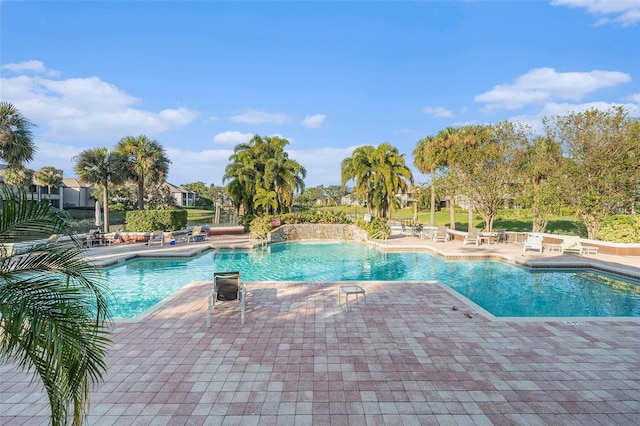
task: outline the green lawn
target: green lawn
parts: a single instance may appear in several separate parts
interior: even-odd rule
[[[576,217],[567,217],[553,216],[547,225],[546,232],[555,234],[587,236],[587,232],[582,220]],[[503,228],[509,231],[520,232],[532,231],[532,219],[499,219],[494,222],[494,229],[498,229]],[[337,206],[335,207],[319,207],[316,209],[362,215],[367,212],[363,207],[345,206]],[[468,227],[468,212],[456,212],[455,221],[455,228],[462,231],[466,231]],[[444,225],[449,226],[450,219],[450,214],[448,210],[436,211],[435,221],[436,225]],[[393,218],[397,220],[400,219],[413,219],[413,208],[407,208],[394,212]],[[429,224],[430,216],[429,211],[421,211],[418,215],[418,222],[422,224]],[[479,215],[474,215],[473,226],[479,229],[484,229],[484,222]],[[506,211],[504,216],[508,216],[508,211]]]

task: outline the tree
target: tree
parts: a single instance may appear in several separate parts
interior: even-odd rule
[[[462,127],[460,130],[466,149],[458,154],[458,177],[461,190],[471,204],[483,217],[486,228],[490,233],[493,229],[493,223],[500,210],[504,208],[505,202],[508,197],[515,197],[520,190],[519,183],[518,162],[525,151],[528,144],[529,131],[527,127],[513,122],[502,122],[495,125],[482,125]]]
[[[144,209],[144,196],[145,182],[156,183],[160,183],[164,182],[171,162],[168,157],[163,147],[155,140],[149,140],[144,134],[137,137],[128,136],[121,139],[116,146],[116,150],[127,158],[130,179],[136,182],[138,186],[138,209]]]
[[[82,246],[64,213],[53,208],[45,201],[34,203],[26,198],[24,191],[17,193],[5,190],[0,213],[0,244],[14,243],[18,238],[42,238],[52,234],[63,234],[69,237],[69,243],[52,247],[34,245],[19,256],[15,256],[4,249],[0,251],[0,342],[0,359],[31,371],[39,376],[47,393],[51,410],[51,421],[53,425],[81,424],[88,410],[89,392],[94,385],[101,381],[106,368],[105,357],[110,342],[107,328],[109,315],[102,285],[102,276],[98,269],[84,259]]]
[[[359,147],[354,150],[352,156],[342,160],[341,167],[342,184],[344,187],[349,180],[355,181],[356,195],[365,197],[370,212],[373,207],[378,213],[382,217],[392,217],[395,195],[408,189],[408,184],[412,182],[412,172],[405,164],[404,155],[399,154],[398,149],[387,143],[382,143],[378,147],[368,146]]]
[[[5,168],[4,180],[6,184],[13,185],[21,189],[25,189],[32,185],[33,181],[34,172],[26,167],[19,165],[16,165]]]
[[[524,196],[529,202],[532,208],[533,219],[532,232],[545,232],[550,216],[559,209],[562,199],[563,178],[562,169],[563,161],[561,145],[549,138],[541,137],[536,137],[527,148],[523,163],[520,168],[525,186]]]
[[[6,102],[0,102],[0,159],[8,164],[8,168],[18,167],[32,160],[35,152],[35,145],[33,144],[31,128],[36,126],[24,117],[18,109],[10,103]]]
[[[430,191],[430,225],[435,226],[435,209],[436,189],[435,185],[436,175],[436,170],[445,164],[445,153],[437,138],[433,136],[427,136],[419,141],[413,152],[414,160],[414,164],[419,171],[423,173],[429,172],[431,180]]]
[[[276,191],[268,191],[263,188],[258,188],[254,198],[254,206],[257,212],[262,212],[266,214],[270,214],[276,209],[278,205]]]
[[[630,210],[637,199],[640,177],[640,142],[638,138],[639,118],[630,118],[626,109],[622,107],[615,107],[606,111],[592,109],[582,112],[571,113],[565,116],[544,117],[543,124],[548,136],[553,138],[561,144],[567,158],[565,169],[567,177],[567,187],[566,196],[577,209],[585,224],[590,239],[596,239],[602,223],[607,216],[616,212]]]
[[[109,183],[117,185],[122,183],[128,178],[127,158],[118,152],[110,151],[106,148],[94,148],[82,151],[78,156],[74,157],[76,163],[74,169],[78,177],[81,182],[93,185],[99,185],[102,190],[102,200],[105,232],[109,231]]]
[[[0,160],[7,163],[4,176],[5,183],[17,186],[25,189],[33,183],[33,172],[25,167],[24,163],[30,162],[33,158],[36,149],[32,139],[32,135],[31,128],[36,126],[23,116],[19,110],[9,102],[0,102]]]
[[[294,160],[289,158],[283,148],[290,143],[285,139],[277,137],[262,137],[256,134],[248,143],[236,145],[234,152],[230,157],[230,163],[226,167],[223,182],[229,181],[226,187],[226,191],[237,209],[244,208],[244,213],[250,215],[255,213],[254,199],[259,188],[276,193],[277,206],[275,210],[280,213],[290,210],[296,192],[301,193],[304,189],[304,179],[306,175],[306,169]]]
[[[43,166],[39,171],[35,172],[34,177],[36,183],[41,186],[46,186],[48,189],[49,199],[51,199],[51,189],[54,187],[60,187],[63,182],[63,171],[54,167],[50,166]]]
[[[450,229],[455,229],[455,200],[457,192],[456,166],[462,161],[460,155],[465,150],[461,143],[460,130],[452,127],[447,127],[439,132],[435,137],[435,147],[437,147],[438,157],[439,163],[446,167],[449,176],[446,180],[446,192],[450,201],[449,205],[450,209]]]

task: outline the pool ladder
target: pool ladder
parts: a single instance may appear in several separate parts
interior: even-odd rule
[[[371,241],[378,240],[385,240],[388,238],[385,231],[380,231],[376,233],[370,238]]]

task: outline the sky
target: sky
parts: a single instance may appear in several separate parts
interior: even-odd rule
[[[306,187],[340,185],[340,164],[357,146],[390,143],[403,154],[417,184],[429,180],[413,166],[412,152],[419,140],[450,126],[519,121],[542,133],[541,118],[594,108],[606,109],[623,104],[632,116],[640,117],[640,0],[424,1],[234,1],[0,1],[0,100],[12,103],[34,124],[35,159],[26,165],[34,171],[49,165],[64,170],[64,177],[74,177],[74,158],[83,150],[96,147],[113,148],[122,137],[144,135],[161,143],[171,161],[167,180],[175,186],[198,181],[223,186],[222,176],[235,146],[249,141],[253,135],[284,137],[291,143],[284,150],[307,170]]]

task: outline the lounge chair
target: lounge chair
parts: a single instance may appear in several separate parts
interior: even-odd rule
[[[123,231],[123,229],[118,229],[115,233],[111,234],[105,234],[103,239],[105,244],[110,246],[113,243],[121,243],[124,241],[121,234]]]
[[[211,313],[213,309],[227,305],[235,307],[239,305],[241,312],[241,324],[244,325],[245,321],[245,304],[246,288],[244,283],[240,279],[240,272],[215,272],[213,275],[213,287],[208,297],[207,327],[211,326]]]
[[[477,246],[479,246],[481,241],[478,230],[474,228],[471,228],[468,232],[464,239],[463,244],[465,246],[472,243],[476,245]]]
[[[445,242],[449,241],[450,238],[446,227],[442,225],[439,225],[436,233],[433,238],[434,241],[438,242],[440,241]]]
[[[205,240],[208,234],[204,231],[202,226],[194,226],[194,227],[191,232],[190,231],[187,235],[187,242],[191,242],[192,241],[196,242]]]
[[[528,234],[527,238],[524,243],[523,248],[523,253],[530,249],[531,250],[538,250],[541,254],[543,251],[543,236],[536,234]]]
[[[583,256],[585,254],[598,254],[598,247],[589,246],[585,246],[581,245],[580,241],[580,237],[569,236],[563,238],[563,242],[561,243],[560,248],[562,254],[567,253],[572,253],[579,254],[579,256]]]
[[[162,231],[154,231],[150,236],[147,245],[152,246],[150,245],[156,244],[160,244],[160,246],[164,246],[164,232]]]

